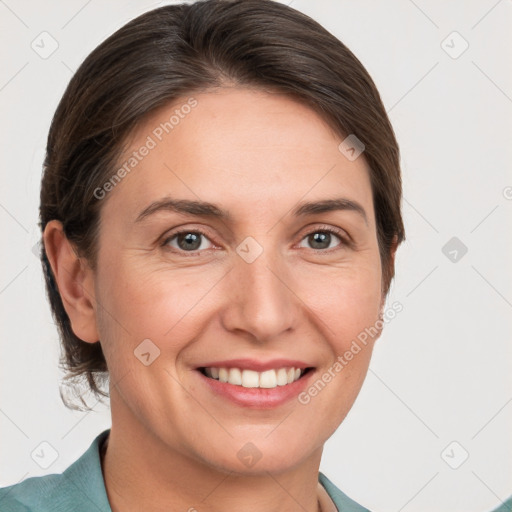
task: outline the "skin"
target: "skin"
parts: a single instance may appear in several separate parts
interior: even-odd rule
[[[203,362],[244,357],[265,360],[277,357],[298,358],[316,368],[317,377],[328,370],[365,328],[375,324],[385,302],[380,289],[382,275],[368,167],[363,155],[351,162],[337,148],[341,141],[315,112],[287,96],[249,89],[227,88],[192,95],[199,104],[103,199],[96,272],[76,256],[58,221],[49,222],[43,239],[74,333],[86,342],[101,341],[110,373],[112,427],[103,469],[107,492],[113,512],[138,510],[259,511],[317,510],[316,498],[319,467],[323,446],[349,412],[365,378],[376,337],[305,406],[295,399],[269,410],[243,408],[213,394],[201,381],[195,368]],[[168,195],[174,198],[210,201],[231,212],[231,221],[163,211],[136,223],[136,216],[152,202]],[[299,202],[323,200],[341,196],[359,202],[367,213],[367,222],[353,210],[334,211],[298,218],[290,213]],[[127,154],[141,147],[155,128],[188,100],[183,98],[151,115],[130,137]],[[190,231],[201,228],[206,232],[199,250],[186,251],[175,237],[163,245],[178,227]],[[134,349],[147,337],[160,349],[160,356],[147,367],[134,355]],[[354,241],[349,246],[335,235],[318,250],[307,235],[336,227]],[[250,265],[236,253],[236,247],[250,235],[264,250]],[[236,454],[247,442],[252,442],[263,456],[253,467],[245,467]]]

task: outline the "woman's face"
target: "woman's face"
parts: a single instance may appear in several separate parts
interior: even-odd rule
[[[346,357],[358,335],[376,324],[382,305],[381,270],[369,173],[363,156],[349,159],[338,147],[343,138],[336,137],[315,112],[283,95],[234,88],[193,95],[157,112],[137,130],[118,166],[128,163],[111,186],[104,187],[97,268],[93,278],[97,328],[110,372],[113,424],[152,435],[163,447],[220,469],[250,473],[285,470],[321,453],[322,446],[348,413],[364,380],[375,339],[369,338],[361,350]],[[361,208],[321,208],[322,202],[344,199],[358,204]],[[310,368],[298,381],[288,384],[295,373],[291,368]],[[231,382],[222,382],[204,374],[209,374]]]

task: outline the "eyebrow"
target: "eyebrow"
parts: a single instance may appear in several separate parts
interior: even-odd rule
[[[163,211],[168,211],[185,214],[212,218],[216,218],[227,221],[232,221],[232,214],[213,203],[202,201],[179,199],[181,200],[166,197],[152,203],[139,213],[135,221],[137,223],[158,212]],[[351,211],[355,212],[361,216],[368,226],[368,220],[366,212],[361,204],[353,200],[346,198],[334,198],[311,202],[300,202],[292,211],[292,215],[296,217],[300,217],[333,211]]]

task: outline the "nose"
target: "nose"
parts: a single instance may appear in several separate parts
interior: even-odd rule
[[[222,314],[222,322],[225,329],[233,332],[240,331],[250,334],[253,341],[266,342],[296,328],[300,315],[304,315],[302,303],[297,294],[297,287],[292,274],[280,257],[271,248],[266,248],[255,260],[250,263],[238,255],[234,255],[234,267],[229,273],[228,277],[225,281],[225,291],[227,299]]]

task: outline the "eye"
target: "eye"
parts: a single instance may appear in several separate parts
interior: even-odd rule
[[[169,246],[179,252],[192,252],[204,250],[212,247],[205,247],[203,243],[203,239],[209,240],[206,234],[201,231],[202,230],[182,230],[175,233],[165,239],[162,245],[166,247]],[[175,241],[176,245],[173,244]]]
[[[161,245],[176,252],[187,253],[194,253],[213,248],[213,244],[209,239],[206,233],[199,229],[189,230],[186,229],[175,232],[166,238]],[[303,238],[309,244],[311,249],[325,252],[326,249],[332,249],[341,248],[351,245],[349,241],[344,235],[344,231],[326,226],[322,226],[306,234]],[[339,243],[333,245],[334,240],[338,239]],[[209,242],[210,246],[204,244],[205,239]],[[302,244],[298,246],[304,247]]]
[[[317,250],[331,249],[334,247],[342,247],[350,244],[348,240],[343,236],[343,232],[334,228],[328,227],[322,227],[309,232],[303,239],[310,244],[310,248]],[[340,242],[338,245],[331,245],[336,237]]]

